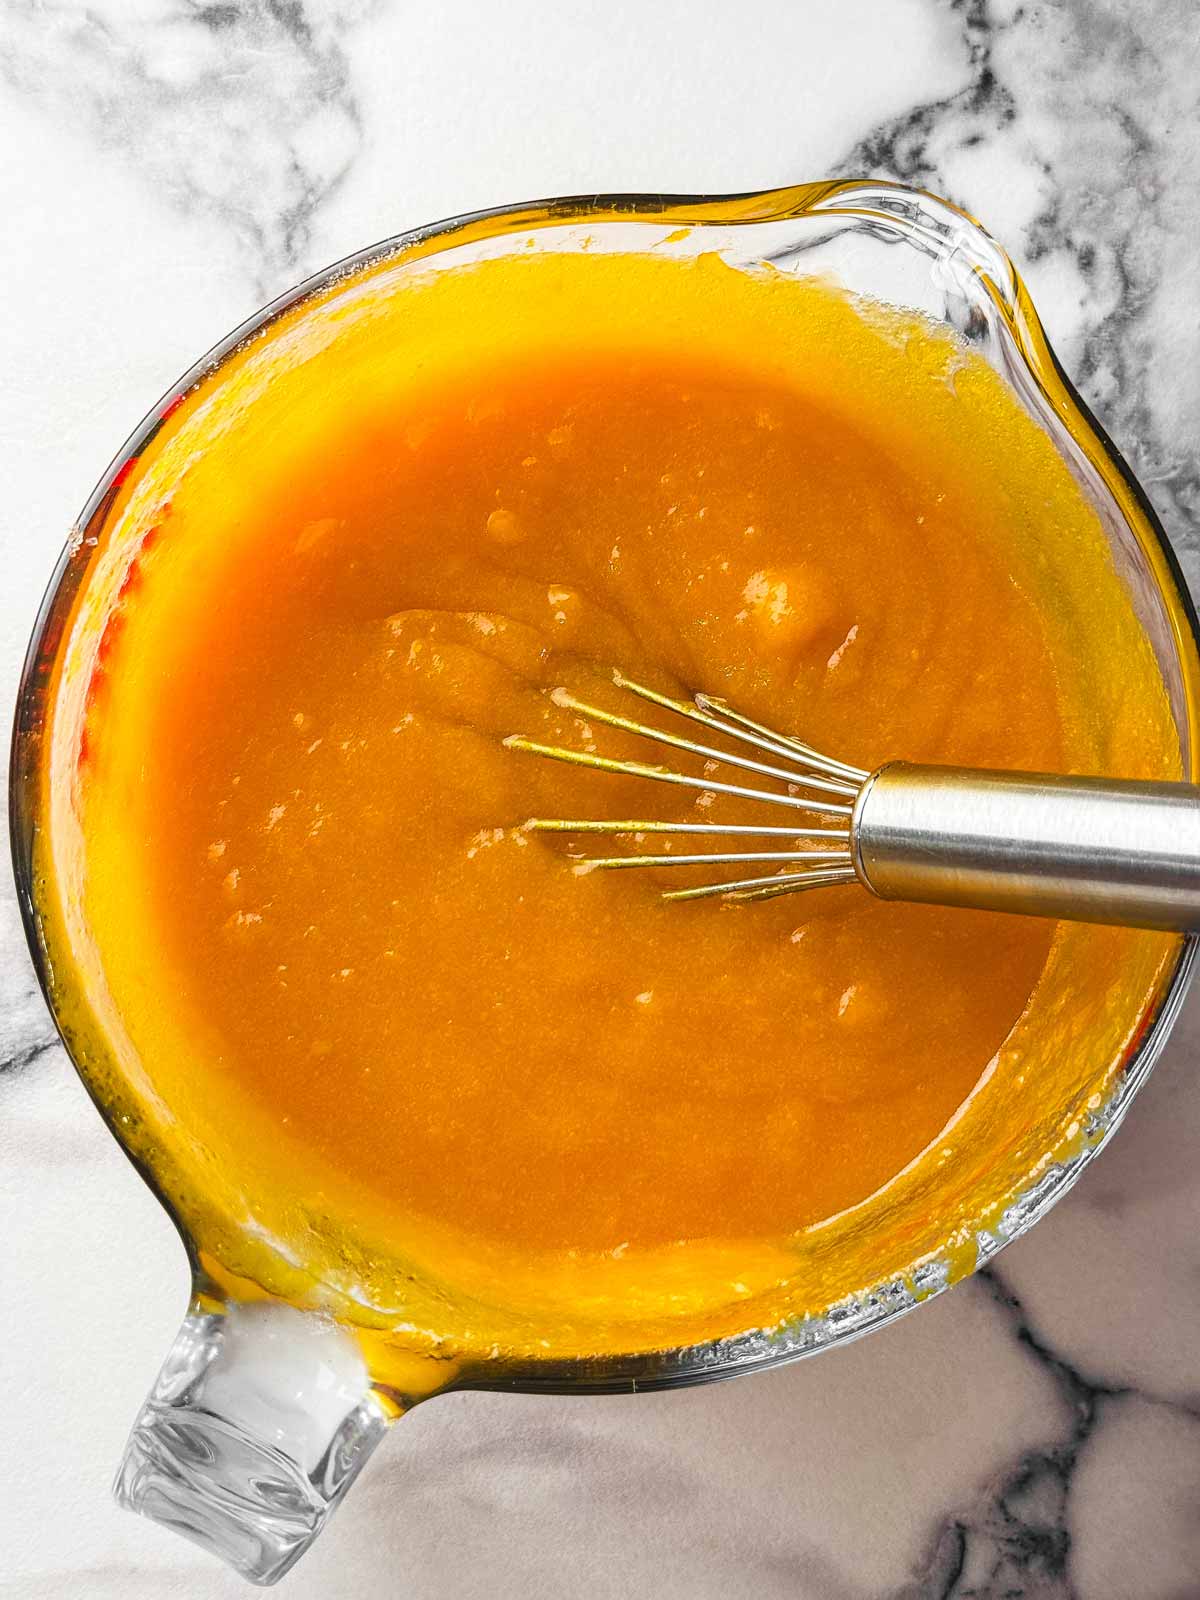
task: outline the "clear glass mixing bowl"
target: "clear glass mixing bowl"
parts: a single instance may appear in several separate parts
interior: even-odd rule
[[[1117,567],[1157,657],[1178,733],[1185,777],[1200,777],[1198,625],[1178,568],[1147,499],[1058,366],[1010,258],[971,217],[931,195],[882,182],[833,181],[720,199],[652,195],[572,198],[477,213],[403,234],[325,270],[247,321],[184,375],[143,421],[97,486],[58,564],[35,626],[20,691],[11,770],[11,825],[15,869],[30,948],[43,986],[73,1057],[116,1138],[131,1147],[129,1112],[94,1066],[102,1041],[64,1023],[62,999],[72,963],[40,912],[38,855],[53,784],[52,739],[60,665],[77,599],[98,579],[102,529],[118,488],[182,397],[220,381],[222,364],[286,313],[368,265],[402,274],[526,250],[642,250],[684,256],[711,250],[748,269],[767,262],[784,274],[820,275],[872,299],[914,309],[951,328],[993,367],[1064,458],[1102,522]],[[195,1267],[195,1296],[183,1329],[134,1428],[116,1484],[122,1502],[196,1539],[258,1583],[276,1580],[310,1543],[391,1420],[430,1390],[380,1382],[362,1348],[332,1318],[296,1308],[203,1264],[154,1164],[138,1153],[137,1164],[178,1223]],[[806,1356],[880,1327],[937,1293],[1028,1229],[1075,1181],[1120,1120],[1157,1057],[1180,1005],[1196,949],[1183,940],[1170,974],[1128,1053],[1114,1091],[1059,1149],[1039,1152],[1024,1181],[963,1236],[904,1260],[817,1315],[697,1346],[585,1360],[516,1362],[452,1369],[433,1387],[616,1391],[703,1382]]]

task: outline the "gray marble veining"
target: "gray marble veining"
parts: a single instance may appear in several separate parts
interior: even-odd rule
[[[1200,575],[1200,379],[1191,351],[1197,316],[1195,263],[1200,247],[1200,178],[1194,162],[1200,115],[1200,31],[1193,6],[1166,0],[1131,7],[1108,0],[1065,0],[1055,5],[992,4],[985,0],[965,0],[950,7],[961,26],[961,49],[971,74],[964,88],[876,125],[856,141],[838,167],[847,174],[866,170],[932,188],[979,214],[1018,257],[1069,372],[1145,485],[1194,583]]]
[[[750,17],[717,5],[410,3],[380,0],[1,0],[0,187],[10,285],[0,323],[0,438],[8,479],[1,509],[0,676],[9,703],[38,595],[68,524],[118,440],[187,361],[262,300],[328,258],[431,216],[526,194],[645,187],[718,190],[843,173],[895,176],[945,193],[982,218],[1016,254],[1065,366],[1143,480],[1195,585],[1200,579],[1200,23],[1188,0],[850,0],[838,7],[766,2]],[[812,1363],[710,1389],[624,1400],[454,1396],[419,1410],[397,1430],[287,1592],[321,1597],[718,1596],[725,1600],[1183,1600],[1200,1592],[1200,996],[1112,1147],[1056,1212],[979,1277],[890,1331]],[[6,1220],[1,1600],[196,1600],[245,1592],[197,1553],[111,1508],[106,1488],[124,1433],[183,1310],[185,1270],[169,1226],[108,1139],[52,1037],[6,887],[0,890],[0,1200]]]
[[[11,43],[0,59],[0,71],[13,90],[36,101],[45,113],[69,124],[78,137],[133,165],[151,194],[173,207],[196,213],[235,236],[258,290],[294,278],[310,241],[310,220],[344,179],[363,146],[363,130],[347,49],[352,28],[372,10],[360,0],[330,0],[324,4],[199,0],[192,4],[153,3],[91,7],[42,5],[38,0],[9,0],[6,16]]]

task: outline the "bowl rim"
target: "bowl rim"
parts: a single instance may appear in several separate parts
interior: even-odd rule
[[[249,315],[194,362],[147,412],[101,474],[55,563],[38,608],[20,674],[12,729],[8,791],[10,845],[18,902],[30,956],[59,1040],[114,1138],[177,1227],[198,1284],[205,1277],[193,1242],[153,1170],[125,1143],[116,1119],[76,1060],[54,999],[51,955],[41,935],[33,855],[45,768],[39,759],[42,693],[65,633],[63,622],[91,563],[83,551],[87,530],[102,519],[124,480],[177,405],[238,350],[303,301],[393,257],[431,255],[460,244],[522,231],[582,223],[634,222],[686,227],[796,221],[815,214],[862,215],[895,227],[915,214],[974,246],[1000,276],[974,265],[1044,403],[1061,418],[1073,415],[1131,499],[1153,538],[1162,569],[1154,574],[1179,646],[1194,770],[1200,763],[1200,624],[1182,569],[1148,497],[1115,445],[1066,375],[1011,258],[972,215],[926,189],[864,176],[728,194],[619,193],[566,196],[479,209],[411,228],[353,252],[308,276]],[[790,1362],[848,1342],[889,1323],[944,1291],[958,1276],[932,1270],[923,1283],[919,1264],[902,1278],[858,1291],[820,1314],[717,1340],[630,1355],[515,1360],[489,1371],[466,1371],[447,1388],[567,1392],[629,1392],[703,1383]],[[1161,1053],[1181,1007],[1196,961],[1200,938],[1187,935],[1162,986],[1157,1005],[1127,1057],[1108,1104],[1096,1115],[1082,1148],[1052,1166],[1011,1201],[999,1231],[975,1226],[977,1270],[1028,1229],[1070,1189],[1115,1129]]]

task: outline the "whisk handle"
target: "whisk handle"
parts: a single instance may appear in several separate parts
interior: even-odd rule
[[[897,762],[875,771],[857,797],[851,829],[855,870],[864,884],[882,899],[928,902],[1092,922],[1182,931],[1200,931],[1200,786],[930,766]]]

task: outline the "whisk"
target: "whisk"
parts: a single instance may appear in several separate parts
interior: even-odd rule
[[[822,754],[797,738],[774,731],[712,696],[697,692],[689,701],[672,698],[615,672],[612,681],[624,692],[707,731],[708,742],[587,704],[561,688],[551,692],[555,704],[594,722],[703,760],[703,773],[543,744],[514,733],[503,742],[512,749],[596,770],[729,797],[762,806],[763,823],[531,818],[525,826],[532,832],[617,836],[635,845],[627,854],[575,858],[578,870],[690,869],[702,879],[665,890],[666,900],[764,900],[813,889],[858,883],[880,898],[1178,931],[1200,931],[1200,786],[890,762],[871,772]],[[714,840],[717,849],[689,852],[641,848],[665,835]],[[738,875],[711,879],[708,872],[737,867]],[[741,781],[717,779],[718,767]]]

